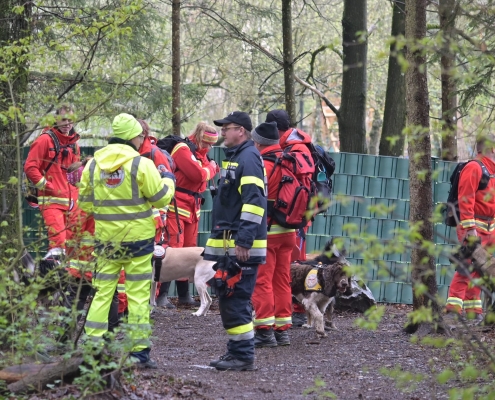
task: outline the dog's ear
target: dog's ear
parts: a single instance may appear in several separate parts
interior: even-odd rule
[[[332,250],[332,247],[334,243],[333,242],[333,236],[331,239],[327,241],[325,245],[324,252],[328,252]]]

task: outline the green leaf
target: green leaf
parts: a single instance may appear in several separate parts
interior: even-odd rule
[[[438,374],[437,376],[437,380],[440,384],[444,384],[448,382],[450,380],[454,378],[455,378],[455,376],[454,372],[449,369],[447,369]]]

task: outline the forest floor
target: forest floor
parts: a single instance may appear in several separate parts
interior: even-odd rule
[[[468,387],[468,383],[455,379],[441,385],[435,376],[447,368],[454,370],[459,368],[459,362],[474,354],[472,346],[453,344],[446,348],[437,348],[415,342],[401,330],[412,307],[401,305],[387,305],[384,316],[377,329],[372,331],[357,327],[354,322],[360,315],[348,312],[338,312],[335,319],[338,331],[330,331],[328,337],[318,340],[313,329],[294,328],[289,331],[291,342],[290,346],[261,349],[256,349],[256,370],[250,372],[218,371],[208,366],[210,361],[225,353],[227,337],[222,327],[220,316],[214,302],[212,309],[206,317],[194,317],[188,309],[169,310],[159,309],[154,318],[154,333],[152,357],[160,365],[158,370],[135,371],[134,381],[124,383],[125,399],[294,399],[411,399],[449,399],[449,390],[458,387]],[[481,344],[494,348],[495,332],[484,327],[474,327],[471,332],[475,333]],[[411,373],[404,379],[395,379],[384,373],[384,369]],[[494,379],[491,375],[482,382],[479,377],[476,383],[486,383]]]

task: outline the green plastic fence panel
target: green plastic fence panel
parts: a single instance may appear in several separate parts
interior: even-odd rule
[[[211,232],[199,232],[198,235],[198,240],[197,240],[199,248],[200,247],[204,247],[206,244],[208,237],[209,239],[210,233]]]
[[[435,203],[444,202],[446,202],[450,189],[450,183],[446,182],[437,182],[434,184],[433,193],[433,199]]]
[[[397,302],[403,304],[412,304],[413,300],[413,295],[412,286],[411,284],[403,283],[399,283],[399,285],[398,289],[400,290],[400,294],[397,298]]]
[[[402,158],[398,158],[397,161],[395,177],[401,179],[408,179],[409,177],[409,160],[407,159]]]
[[[366,180],[364,176],[360,175],[353,175],[355,176],[351,176],[351,182],[350,195],[355,196],[361,196],[361,197],[365,195],[366,184]]]
[[[378,176],[383,177],[390,178],[395,176],[396,162],[397,159],[393,157],[385,157],[385,156],[379,158],[379,169]]]
[[[394,206],[394,209],[391,214],[392,214],[391,217],[395,219],[402,220],[408,220],[409,218],[409,202],[406,200],[399,199],[395,201],[394,201],[388,204]]]
[[[335,172],[333,173],[337,174],[342,173],[342,168],[343,164],[342,160],[344,159],[343,154],[345,153],[334,152],[330,152],[329,154],[335,162],[336,165]]]
[[[371,218],[372,219],[367,219],[363,221],[364,232],[365,232],[369,235],[373,235],[378,237],[379,233],[379,222],[377,219]]]
[[[343,236],[343,232],[342,228],[344,224],[344,217],[340,216],[331,216],[329,219],[329,229],[328,231],[329,235],[334,236]]]
[[[345,156],[344,164],[344,168],[343,172],[346,174],[355,175],[360,174],[360,155],[358,154],[347,153]]]
[[[317,240],[317,235],[311,234],[307,234],[306,237],[306,252],[309,253],[315,253],[318,249],[316,244]]]
[[[369,155],[362,155],[362,159],[361,172],[362,175],[371,176],[373,177],[378,175],[379,163],[379,159],[377,156]]]
[[[380,299],[384,302],[391,303],[398,303],[402,290],[401,291],[402,288],[400,284],[396,282],[383,282],[382,285],[382,299]]]
[[[367,197],[378,198],[382,197],[382,184],[383,178],[376,177],[372,177],[368,179]]]
[[[381,291],[382,283],[381,281],[373,280],[368,280],[367,285],[370,290],[372,293],[376,301],[378,302],[382,301],[381,298]]]
[[[342,196],[335,202],[338,202],[339,206],[338,211],[338,215],[347,216],[353,216],[355,212],[356,202],[355,198],[351,196]]]
[[[356,198],[355,201],[355,206],[354,210],[355,214],[352,214],[363,218],[370,218],[371,214],[370,207],[372,203],[372,199],[370,198],[360,197],[362,198]]]
[[[391,280],[399,282],[403,282],[410,283],[411,281],[411,264],[403,262],[393,262],[391,265]]]
[[[339,174],[335,175],[333,181],[333,186],[334,184],[333,190],[335,194],[349,194],[348,191],[348,175]]]
[[[402,186],[402,194],[400,198],[405,200],[409,200],[410,198],[409,182],[408,180],[404,180]]]
[[[386,178],[384,179],[385,185],[385,190],[384,197],[390,199],[397,199],[401,198],[402,194],[402,184],[400,180],[393,178]]]
[[[325,235],[327,231],[327,218],[324,214],[319,214],[315,216],[311,226],[309,227],[308,232],[309,233],[317,235]]]

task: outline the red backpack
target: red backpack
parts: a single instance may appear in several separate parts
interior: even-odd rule
[[[311,209],[311,200],[316,194],[316,190],[315,185],[312,179],[315,169],[314,163],[311,157],[302,152],[296,151],[292,151],[292,145],[281,151],[270,152],[263,155],[263,159],[274,162],[274,166],[269,178],[274,174],[278,167],[281,169],[281,179],[278,185],[277,193],[274,203],[270,202],[268,206],[268,216],[271,220],[268,227],[269,231],[273,221],[283,227],[293,229],[297,229],[305,227],[316,211]]]

